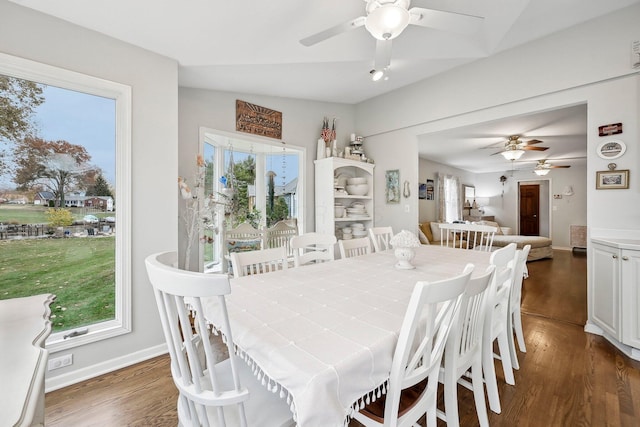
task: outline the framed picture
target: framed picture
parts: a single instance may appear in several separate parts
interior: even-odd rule
[[[419,199],[426,199],[427,197],[427,185],[422,183],[420,184],[419,185],[419,190],[418,195],[419,193]]]
[[[399,204],[401,197],[401,193],[399,185],[399,170],[388,170],[385,174],[386,190],[385,188],[386,202],[389,204]]]
[[[426,198],[428,200],[434,200],[434,180],[430,179],[427,179],[427,183]]]
[[[629,170],[615,170],[613,171],[597,171],[596,184],[596,189],[629,189]]]
[[[621,157],[625,153],[626,149],[626,144],[619,140],[609,140],[598,145],[597,150],[598,156],[604,159],[615,159]]]

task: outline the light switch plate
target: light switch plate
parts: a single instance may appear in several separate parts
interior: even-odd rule
[[[636,40],[631,42],[631,65],[632,69],[636,69],[640,70],[640,40]]]

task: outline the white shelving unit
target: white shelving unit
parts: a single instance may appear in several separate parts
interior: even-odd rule
[[[337,238],[341,238],[340,229],[356,222],[364,224],[366,230],[373,227],[374,213],[374,204],[373,200],[374,188],[374,179],[373,174],[374,164],[353,160],[335,157],[315,160],[315,216],[316,220],[315,227],[316,232],[322,233],[335,234]],[[366,177],[369,188],[368,194],[362,196],[343,194],[336,194],[335,187],[335,179],[343,180],[348,177]],[[334,208],[336,202],[344,204],[345,208],[356,202],[360,202],[364,204],[367,216],[354,218],[347,215],[345,209],[345,216],[336,218]]]

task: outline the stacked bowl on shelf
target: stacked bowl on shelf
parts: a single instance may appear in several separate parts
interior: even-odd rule
[[[368,234],[364,227],[364,224],[360,223],[353,223],[352,225],[351,223],[352,235],[355,239],[356,238],[366,237]]]
[[[342,231],[342,239],[345,240],[349,240],[353,238],[352,229],[349,227],[343,227],[341,231]]]
[[[347,179],[346,192],[350,195],[366,196],[369,191],[369,187],[368,182],[366,177],[356,177]]]

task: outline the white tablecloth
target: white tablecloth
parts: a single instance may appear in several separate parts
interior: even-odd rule
[[[348,421],[350,414],[368,398],[380,394],[388,377],[398,334],[415,282],[440,280],[460,273],[469,261],[476,265],[476,272],[484,271],[489,262],[489,253],[430,245],[417,248],[413,271],[393,268],[396,260],[391,251],[271,273],[236,278],[231,281],[232,292],[227,301],[234,342],[240,355],[249,363],[268,389],[278,392],[289,401],[297,423],[302,427],[344,426]],[[216,325],[216,307],[207,306],[207,317]]]

